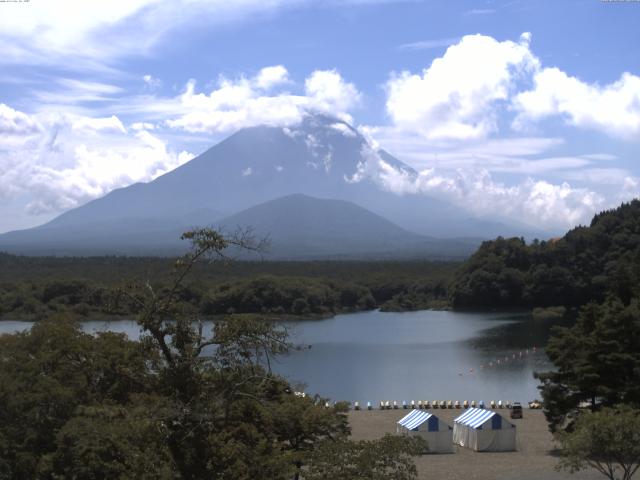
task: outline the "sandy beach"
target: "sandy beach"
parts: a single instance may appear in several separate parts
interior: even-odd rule
[[[588,480],[602,478],[601,474],[591,470],[586,470],[573,474],[566,472],[557,472],[554,468],[558,461],[553,453],[554,443],[541,410],[525,410],[523,419],[510,420],[509,410],[496,410],[516,425],[517,431],[517,451],[511,452],[481,453],[457,446],[454,454],[435,454],[418,457],[416,461],[420,479],[483,480],[570,480]],[[350,411],[349,418],[353,438],[359,440],[378,438],[386,433],[396,433],[396,421],[407,414],[408,410]],[[453,419],[462,413],[462,410],[443,410],[438,409],[430,411],[453,427]]]

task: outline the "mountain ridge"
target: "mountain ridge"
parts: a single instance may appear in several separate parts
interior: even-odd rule
[[[480,243],[482,239],[453,239],[443,240],[427,237],[405,230],[386,219],[351,202],[331,199],[320,199],[303,194],[292,194],[256,205],[231,215],[205,222],[192,222],[184,219],[169,227],[160,219],[122,219],[83,227],[51,226],[37,230],[38,237],[34,238],[33,232],[13,232],[0,236],[0,248],[12,253],[61,256],[110,254],[117,255],[156,255],[173,256],[184,252],[188,245],[179,239],[183,231],[202,226],[209,226],[228,233],[241,229],[250,228],[256,237],[270,239],[270,247],[267,251],[256,254],[232,252],[245,259],[289,260],[318,259],[422,258],[457,259],[468,257]],[[133,226],[137,227],[126,234],[119,234],[116,242],[109,235],[112,230],[126,230]]]
[[[87,244],[99,252],[108,238],[113,247],[122,247],[134,237],[136,254],[144,253],[144,239],[148,238],[152,248],[158,248],[161,239],[148,232],[173,232],[185,225],[207,225],[250,208],[281,197],[301,193],[315,198],[341,200],[353,203],[395,224],[408,232],[434,238],[466,237],[477,238],[493,238],[497,236],[534,236],[520,228],[478,218],[459,208],[427,196],[411,194],[398,195],[383,188],[376,176],[369,172],[372,151],[378,160],[410,177],[418,174],[415,170],[383,150],[374,151],[368,141],[355,129],[343,121],[322,115],[310,115],[295,127],[258,126],[242,129],[207,150],[196,158],[148,183],[139,183],[112,191],[103,197],[64,213],[46,224],[31,229],[0,235],[0,248],[16,248],[18,243],[40,250],[63,251],[67,254],[86,250]],[[91,234],[90,229],[103,233],[101,239]]]
[[[442,240],[423,236],[403,229],[392,222],[351,202],[332,199],[320,199],[303,194],[291,194],[244,210],[215,223],[222,230],[231,231],[236,227],[251,226],[257,236],[268,236],[272,246],[267,257],[277,259],[326,258],[416,257],[465,258],[480,244],[480,239],[454,239]]]

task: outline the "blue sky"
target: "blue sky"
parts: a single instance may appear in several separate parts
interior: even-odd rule
[[[323,111],[348,119],[376,144],[422,172],[416,181],[382,168],[377,174],[384,189],[435,196],[465,207],[479,215],[499,214],[547,228],[562,229],[588,221],[594,212],[640,195],[640,28],[640,2],[574,1],[502,1],[468,2],[345,0],[176,0],[169,2],[146,0],[95,2],[64,0],[32,0],[27,3],[0,3],[0,41],[5,47],[0,59],[0,232],[37,225],[69,209],[136,181],[148,181],[182,164],[237,129],[261,123],[294,125],[306,111]]]

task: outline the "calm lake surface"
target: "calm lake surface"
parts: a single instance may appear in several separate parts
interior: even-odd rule
[[[526,402],[540,396],[532,373],[552,368],[543,349],[549,334],[550,322],[531,319],[529,315],[513,313],[467,313],[444,311],[424,311],[399,313],[372,311],[337,316],[332,319],[286,322],[293,343],[302,347],[285,357],[277,359],[273,368],[292,382],[306,384],[305,391],[312,393],[317,392],[332,399],[377,403],[381,400],[482,400],[486,402],[499,399]],[[112,322],[90,321],[82,323],[87,332],[107,330],[125,333],[135,339],[141,332],[134,321],[121,320]],[[30,328],[30,322],[0,321],[0,333],[9,333]]]

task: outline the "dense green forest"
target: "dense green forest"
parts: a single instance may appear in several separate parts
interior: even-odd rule
[[[375,441],[351,441],[345,403],[329,405],[320,397],[296,395],[287,380],[271,372],[269,359],[287,352],[290,347],[285,328],[247,316],[227,316],[216,323],[211,336],[194,326],[193,310],[183,299],[181,287],[195,265],[209,253],[220,253],[230,243],[216,232],[205,228],[190,235],[193,249],[174,268],[174,274],[160,293],[141,283],[130,283],[125,292],[141,307],[137,320],[145,335],[138,341],[129,340],[125,335],[109,332],[87,335],[68,313],[44,319],[28,331],[0,337],[0,480],[63,479],[209,479],[240,480],[263,478],[278,480],[318,480],[328,478],[339,480],[413,480],[418,476],[412,457],[426,452],[427,446],[423,439],[388,435]],[[211,355],[200,355],[205,347],[214,347]]]
[[[459,269],[449,289],[451,303],[454,308],[481,307],[540,307],[561,305],[576,307],[591,301],[602,302],[608,294],[613,294],[626,303],[637,294],[640,277],[640,201],[634,200],[615,209],[597,214],[589,226],[576,227],[561,238],[548,241],[535,241],[527,245],[523,239],[513,238],[509,239],[499,238],[493,241],[483,243],[476,253]]]
[[[181,299],[201,315],[210,316],[231,313],[259,313],[277,316],[328,316],[337,313],[381,308],[385,310],[410,310],[443,306],[447,304],[447,286],[458,263],[421,261],[407,262],[384,261],[378,262],[319,262],[216,262],[198,265],[179,292]],[[153,257],[29,257],[0,254],[0,319],[37,319],[64,312],[72,312],[81,316],[102,317],[121,317],[139,314],[139,306],[133,299],[122,294],[123,288],[134,282],[147,283],[160,294],[170,282],[173,260]]]

